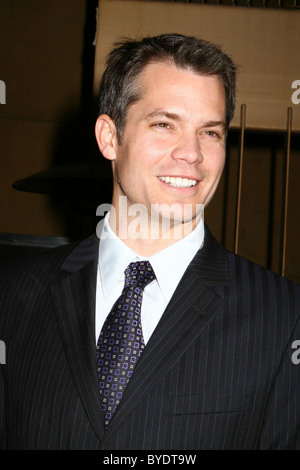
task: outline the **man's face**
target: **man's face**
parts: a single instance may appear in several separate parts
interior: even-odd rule
[[[207,205],[216,190],[225,163],[225,97],[224,90],[219,78],[212,76],[202,76],[167,63],[154,63],[147,65],[140,79],[142,90],[141,98],[129,107],[121,144],[117,144],[114,164],[115,178],[113,196],[113,206],[118,207],[118,196],[127,196],[128,207],[134,204],[141,204],[147,208],[149,215],[153,204],[179,207],[179,212],[184,210],[184,206],[188,204],[192,209],[191,219],[195,218],[197,205],[202,204]]]

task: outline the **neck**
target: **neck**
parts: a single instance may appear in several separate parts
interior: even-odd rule
[[[111,228],[118,237],[130,248],[139,255],[149,257],[161,251],[175,243],[186,236],[194,230],[201,217],[199,215],[193,219],[185,222],[175,222],[169,219],[163,219],[159,216],[156,221],[147,214],[141,212],[138,217],[124,216],[122,211],[112,211],[109,224]]]

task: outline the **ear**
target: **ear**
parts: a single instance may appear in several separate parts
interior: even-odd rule
[[[117,136],[116,127],[113,120],[107,115],[104,114],[99,116],[96,122],[95,127],[95,134],[98,146],[102,155],[106,158],[110,160],[115,160],[116,156]]]

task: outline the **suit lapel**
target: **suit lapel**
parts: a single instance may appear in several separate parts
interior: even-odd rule
[[[132,412],[134,408],[180,357],[205,328],[214,316],[222,309],[223,301],[215,287],[228,284],[228,274],[227,253],[215,240],[206,227],[205,242],[203,247],[194,257],[177,288],[156,329],[149,341],[129,383],[125,394],[107,431],[105,433],[97,381],[95,358],[95,308],[98,250],[98,238],[94,236],[78,245],[63,264],[60,277],[52,290],[54,305],[67,358],[73,379],[92,426],[100,441],[109,437],[120,423]]]
[[[224,248],[219,245],[206,227],[205,242],[203,248],[199,250],[186,271],[162,317],[155,331],[149,341],[138,363],[115,415],[104,438],[109,438],[116,428],[133,410],[149,391],[168,371],[193,342],[202,332],[216,314],[221,311],[225,301],[219,295],[217,286],[223,286],[228,284],[228,268],[227,253]]]
[[[100,406],[99,393],[97,384],[95,346],[95,331],[94,327],[95,309],[98,250],[98,238],[94,236],[78,245],[72,253],[65,261],[61,270],[61,276],[52,289],[54,305],[69,366],[81,400],[91,423],[100,441],[104,432],[103,420]]]

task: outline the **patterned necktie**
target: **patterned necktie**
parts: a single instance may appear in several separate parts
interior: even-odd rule
[[[102,397],[102,409],[105,415],[105,426],[107,427],[121,399],[127,384],[132,374],[134,368],[144,348],[144,342],[141,321],[141,306],[144,288],[153,280],[155,279],[155,275],[151,265],[148,261],[131,263],[125,271],[125,284],[123,290],[106,319],[99,337],[97,348],[97,365],[100,393]]]

